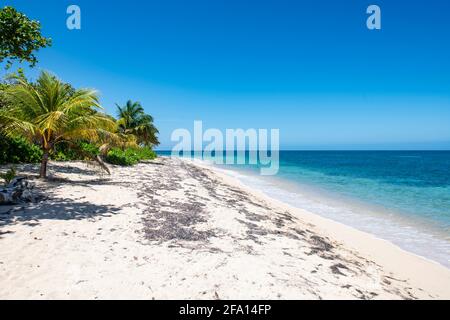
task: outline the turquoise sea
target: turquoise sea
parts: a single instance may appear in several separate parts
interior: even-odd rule
[[[450,268],[450,151],[280,151],[280,167],[277,176],[260,176],[257,165],[222,165],[218,166],[244,183],[271,196],[294,206],[306,209],[314,213],[365,231],[392,242],[406,250],[433,260]],[[170,152],[160,152],[162,156]]]

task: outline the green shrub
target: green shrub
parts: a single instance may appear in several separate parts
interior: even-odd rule
[[[37,145],[33,144],[22,138],[7,138],[0,135],[0,164],[37,163],[42,161],[42,149]],[[81,142],[71,145],[62,143],[57,145],[55,149],[50,155],[51,160],[60,161],[91,160],[100,154],[99,147],[93,144],[85,142]],[[150,147],[141,147],[137,148],[128,148],[124,150],[118,148],[114,148],[109,151],[106,157],[106,162],[113,164],[128,166],[134,165],[143,160],[151,160],[156,158],[156,154]]]
[[[0,164],[6,164],[10,163],[14,164],[23,163],[39,163],[42,158],[42,152],[41,148],[37,145],[32,144],[26,140],[22,138],[8,138],[0,134]]]
[[[2,178],[5,182],[5,186],[7,186],[16,176],[16,169],[13,165],[7,172],[3,174],[0,174],[0,178]]]
[[[109,150],[106,157],[106,161],[109,163],[117,165],[130,166],[138,163],[139,162],[139,158],[136,152],[135,153],[133,149],[127,149],[123,150],[118,148],[114,148],[110,150]]]
[[[64,161],[79,160],[77,155],[74,153],[70,151],[67,151],[55,150],[50,156],[51,159],[57,161]]]
[[[39,145],[33,144],[22,138],[10,138],[0,135],[0,164],[38,163],[40,163],[42,159],[42,151]],[[60,161],[89,160],[100,154],[99,149],[96,145],[85,142],[80,142],[75,145],[69,145],[64,143],[58,144],[53,152],[51,152],[50,156],[51,160]]]
[[[157,156],[156,154],[151,148],[147,147],[141,147],[143,148],[138,148],[136,151],[140,160],[152,160],[156,158]]]
[[[66,161],[85,160],[89,160],[93,158],[99,154],[99,148],[95,145],[85,142],[80,142],[74,145],[71,145],[63,143],[57,145],[54,151],[51,155],[51,159],[57,161]]]
[[[81,142],[79,145],[79,146],[81,153],[82,154],[86,157],[90,158],[94,158],[96,156],[100,154],[100,152],[99,147],[93,144],[85,142]]]
[[[150,160],[156,158],[156,153],[148,147],[144,147],[142,148],[128,148],[124,150],[118,148],[114,148],[109,151],[106,157],[106,162],[117,165],[127,166],[136,165],[139,161],[144,160]]]

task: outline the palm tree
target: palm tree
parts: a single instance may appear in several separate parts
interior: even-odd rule
[[[145,113],[144,109],[140,103],[129,100],[126,105],[122,107],[116,104],[118,112],[118,119],[117,123],[119,128],[119,133],[123,135],[135,135],[137,144],[148,146],[158,145],[159,143],[157,136],[159,132],[153,124],[153,117]]]
[[[42,72],[35,83],[29,83],[26,79],[17,77],[12,85],[3,92],[8,102],[6,106],[0,109],[0,123],[4,123],[1,129],[6,136],[23,136],[31,142],[38,144],[42,149],[43,153],[40,170],[40,178],[47,178],[47,165],[50,154],[58,143],[75,143],[81,140],[96,143],[110,141],[117,138],[113,132],[117,129],[115,122],[99,111],[101,108],[96,91],[84,89],[76,90],[69,85],[62,82],[47,72]]]

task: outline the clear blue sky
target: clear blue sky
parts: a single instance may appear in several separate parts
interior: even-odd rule
[[[54,45],[39,52],[40,64],[28,75],[35,77],[39,69],[49,70],[78,87],[93,87],[101,92],[102,104],[108,112],[115,113],[114,104],[131,99],[140,101],[148,112],[154,116],[161,133],[161,149],[171,148],[170,135],[174,128],[193,128],[193,120],[203,120],[205,127],[228,128],[279,128],[282,149],[450,149],[450,1],[438,0],[385,1],[345,0],[270,1],[258,0],[160,0],[156,1],[56,0],[6,0],[1,3],[12,5],[32,18],[41,21],[44,35],[52,37]],[[377,3],[382,9],[382,31],[369,31],[366,27],[366,7]],[[66,28],[66,8],[71,4],[80,5],[82,13],[82,30],[72,32]]]

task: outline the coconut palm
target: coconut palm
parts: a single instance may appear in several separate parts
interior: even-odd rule
[[[145,113],[144,109],[140,103],[129,100],[126,105],[122,107],[116,104],[118,112],[118,121],[117,121],[119,132],[123,135],[131,135],[135,136],[138,144],[148,146],[158,145],[159,143],[157,135],[159,133],[153,123],[153,117]]]
[[[31,142],[38,144],[42,149],[43,153],[40,170],[40,178],[47,178],[47,165],[50,154],[58,143],[75,143],[82,140],[94,143],[104,143],[118,138],[113,133],[117,128],[115,122],[99,111],[101,109],[96,91],[84,89],[76,90],[69,85],[62,82],[47,72],[42,72],[35,83],[29,83],[25,78],[16,77],[13,83],[3,92],[8,104],[0,110],[0,122],[4,124],[1,129],[6,136],[21,136],[26,138]]]

